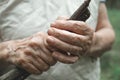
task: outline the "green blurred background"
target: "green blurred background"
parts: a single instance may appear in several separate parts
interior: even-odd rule
[[[104,53],[106,54],[102,56],[101,61],[101,66],[102,70],[101,74],[102,72],[101,76],[101,80],[120,80],[120,0],[107,0],[107,4],[106,2],[107,5],[109,18],[112,24],[116,34],[116,38],[115,42],[113,46],[113,49],[110,51],[106,53]]]

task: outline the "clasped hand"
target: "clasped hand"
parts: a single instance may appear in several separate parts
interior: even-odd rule
[[[79,58],[79,56],[84,56],[88,55],[90,47],[91,47],[93,41],[94,33],[94,32],[85,22],[68,20],[63,20],[63,17],[62,20],[57,20],[51,24],[51,26],[49,30],[48,29],[48,34],[44,33],[38,33],[30,37],[21,40],[11,41],[7,43],[8,47],[6,52],[8,52],[6,61],[7,61],[15,65],[24,69],[30,73],[35,74],[39,74],[47,70],[58,61],[62,62],[63,63],[72,63],[76,62]]]
[[[57,20],[51,24],[51,26],[49,30],[48,31],[49,38],[48,36],[47,41],[48,43],[54,51],[52,55],[53,55],[54,58],[61,62],[66,63],[73,63],[77,61],[79,56],[87,56],[89,55],[89,51],[93,42],[94,32],[95,31],[91,29],[85,22],[79,21],[66,20],[63,18],[59,18],[61,19]]]

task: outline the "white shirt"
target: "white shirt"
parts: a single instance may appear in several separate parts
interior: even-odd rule
[[[21,39],[32,35],[37,32],[46,32],[50,26],[49,26],[51,22],[55,21],[57,17],[62,15],[67,16],[71,16],[74,11],[82,4],[84,0],[0,0],[0,32],[1,38],[0,36],[1,42],[10,40]],[[29,80],[99,80],[100,76],[100,70],[99,59],[98,59],[94,62],[93,63],[89,57],[82,57],[77,63],[69,65],[67,64],[58,63],[54,66],[48,71],[38,76],[33,75],[29,77]],[[96,28],[98,13],[99,0],[91,0],[91,2],[89,8],[91,15],[89,19],[87,20],[87,24],[88,24],[94,29]]]

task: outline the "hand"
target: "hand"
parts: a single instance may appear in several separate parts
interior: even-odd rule
[[[46,38],[49,35],[41,33],[38,33],[36,34],[31,37],[21,40],[13,41],[9,42],[8,46],[9,44],[7,51],[8,49],[9,54],[8,52],[8,57],[7,61],[13,64],[15,64],[15,65],[24,69],[30,73],[35,74],[40,74],[44,71],[48,70],[50,66],[54,65],[56,62],[55,58],[54,60],[53,58],[51,53],[53,53],[47,49]]]
[[[51,28],[48,30],[48,34],[51,36],[47,38],[47,42],[50,46],[54,48],[58,51],[66,52],[67,53],[69,52],[73,57],[73,55],[76,56],[82,55],[80,56],[86,55],[84,56],[89,55],[88,53],[94,40],[93,39],[94,35],[94,31],[84,22],[79,21],[65,20],[56,20],[55,22],[51,24]],[[54,57],[60,61],[62,60],[58,57],[60,56],[56,56],[59,54],[54,54]]]

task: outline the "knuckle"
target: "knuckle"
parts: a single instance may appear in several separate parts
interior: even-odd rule
[[[24,49],[24,54],[28,56],[31,56],[32,54],[31,50],[27,49],[25,51]]]
[[[55,31],[58,29],[52,28],[50,29],[48,30],[50,31],[48,31],[50,35],[56,36],[60,34],[58,31]]]
[[[80,41],[84,42],[83,41],[83,39],[81,37],[75,36],[74,39],[76,42],[77,45],[79,42]]]
[[[82,21],[78,21],[73,24],[76,26],[86,26],[86,23]]]
[[[37,46],[39,46],[37,41],[30,41],[28,45],[28,46],[32,47]]]
[[[18,58],[18,63],[23,63],[24,61],[24,60],[20,58],[19,60]]]
[[[59,38],[62,36],[60,35],[64,36],[66,35],[59,33],[61,32],[54,31],[54,32],[53,36]]]
[[[87,24],[85,22],[81,21],[80,24],[82,26],[86,26]]]
[[[74,21],[74,26],[80,26],[81,25],[79,21],[75,22]]]
[[[39,32],[38,32],[34,35],[39,36],[43,35],[43,33]]]

